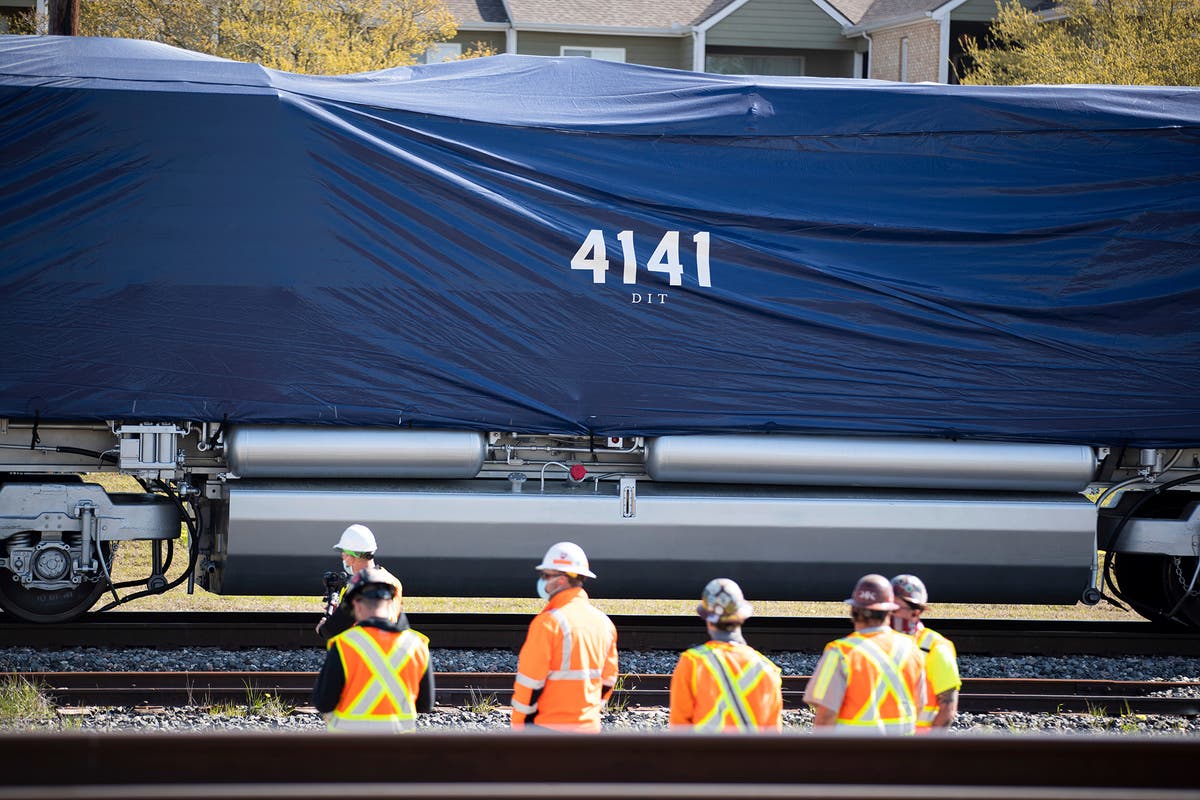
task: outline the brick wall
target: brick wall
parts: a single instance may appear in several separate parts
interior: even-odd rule
[[[870,78],[901,81],[901,41],[907,38],[907,74],[905,78],[908,82],[930,81],[937,82],[939,75],[940,49],[940,24],[931,19],[872,33]]]

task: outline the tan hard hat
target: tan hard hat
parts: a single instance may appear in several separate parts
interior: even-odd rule
[[[718,578],[710,581],[704,588],[697,611],[700,617],[711,624],[726,623],[742,623],[753,614],[753,606],[746,601],[739,585],[730,578]]]
[[[929,601],[929,595],[926,587],[921,579],[914,575],[908,574],[895,575],[891,580],[895,599],[901,599],[915,606],[926,606]]]
[[[843,601],[856,609],[888,611],[897,609],[898,605],[894,601],[894,596],[891,583],[884,575],[874,574],[868,574],[859,579],[854,588],[851,597]]]

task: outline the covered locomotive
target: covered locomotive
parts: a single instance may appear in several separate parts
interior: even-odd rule
[[[218,594],[306,594],[328,561],[330,541],[347,522],[367,522],[411,594],[527,595],[529,555],[562,538],[580,542],[595,562],[605,596],[687,597],[718,571],[769,599],[835,599],[863,570],[920,573],[945,601],[1062,602],[1097,599],[1097,546],[1114,555],[1119,591],[1143,612],[1198,623],[1200,369],[1200,89],[1138,87],[968,87],[705,75],[592,61],[508,56],[334,78],[298,76],[132,40],[0,36],[0,248],[0,607],[45,622],[83,612],[107,586],[111,541],[176,539],[181,518],[192,526],[190,575]],[[140,478],[152,493],[113,495],[77,476],[112,469]]]

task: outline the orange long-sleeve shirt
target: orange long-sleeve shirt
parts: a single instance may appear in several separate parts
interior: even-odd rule
[[[511,724],[515,729],[528,724],[567,730],[599,731],[602,705],[616,683],[618,666],[615,627],[607,616],[591,605],[584,589],[577,587],[553,595],[545,609],[531,621],[526,639],[520,651],[512,702]]]

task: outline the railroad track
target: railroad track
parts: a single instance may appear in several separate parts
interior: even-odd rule
[[[55,625],[34,625],[0,617],[0,647],[64,648],[85,646],[103,648],[140,647],[173,648],[212,647],[230,649],[253,647],[301,649],[321,646],[313,630],[318,614],[238,612],[124,612],[86,615],[77,622]],[[936,619],[930,624],[953,640],[960,654],[1001,655],[1091,655],[1200,656],[1200,632],[1142,622],[1076,622]],[[518,649],[526,633],[530,615],[500,614],[411,614],[411,626],[429,636],[434,648],[479,648]],[[846,618],[805,618],[757,617],[746,625],[746,637],[762,651],[820,651],[825,643],[852,630]],[[703,627],[696,618],[688,616],[613,615],[623,651],[682,650],[703,640]]]
[[[137,706],[168,707],[248,704],[269,695],[288,705],[307,706],[316,672],[67,672],[63,673],[9,673],[40,687],[59,706]],[[1135,714],[1200,716],[1200,683],[1045,679],[965,678],[958,708],[964,712],[985,713],[1013,711],[1098,714],[1112,716]],[[436,673],[438,704],[448,706],[505,705],[510,701],[513,673]],[[624,675],[611,703],[614,707],[666,707],[669,703],[669,675]],[[800,708],[807,677],[786,676],[783,684],[784,708]]]
[[[0,735],[0,747],[10,768],[0,797],[39,800],[62,797],[155,800],[278,800],[325,800],[355,796],[411,800],[459,798],[573,798],[605,800],[634,797],[685,799],[742,797],[871,800],[891,796],[983,800],[1195,800],[1200,741],[1191,738],[1031,736],[849,737],[811,734],[725,736],[662,732],[572,736],[471,733],[397,737],[289,733],[105,735],[59,732]]]

